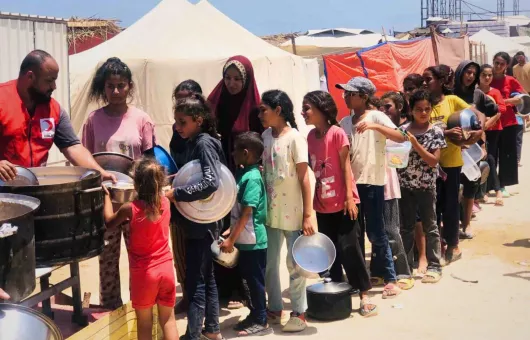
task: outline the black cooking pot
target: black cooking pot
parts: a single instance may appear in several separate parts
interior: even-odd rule
[[[32,186],[0,186],[0,192],[21,194],[37,198],[41,201],[40,209],[35,215],[35,253],[37,267],[45,267],[68,264],[74,261],[79,261],[99,255],[103,248],[104,221],[103,216],[103,193],[101,185],[101,174],[97,171],[79,167],[43,167],[30,169],[37,177],[40,185]]]
[[[306,310],[308,316],[318,320],[328,321],[344,319],[349,317],[352,311],[352,303],[350,293],[352,288],[348,283],[342,282],[332,282],[330,278],[325,278],[324,281],[310,286],[306,288],[308,309]]]
[[[12,235],[4,237],[0,236],[0,287],[10,295],[10,301],[17,303],[27,297],[34,291],[36,282],[35,271],[36,266],[35,259],[34,216],[35,211],[39,208],[40,201],[32,197],[12,194],[0,194],[0,228],[4,223],[8,223],[19,229]]]

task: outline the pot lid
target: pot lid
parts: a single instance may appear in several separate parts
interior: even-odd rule
[[[1,340],[62,340],[63,336],[57,326],[48,318],[41,313],[30,308],[18,305],[0,303],[0,318]]]
[[[323,282],[317,283],[307,287],[307,291],[312,293],[321,294],[332,294],[349,293],[352,288],[348,283],[344,282],[337,283],[332,281],[327,277]]]
[[[237,189],[235,180],[229,169],[224,165],[220,163],[219,180],[219,188],[209,197],[205,199],[191,202],[176,202],[176,206],[179,212],[186,218],[191,221],[202,224],[207,224],[219,221],[225,217],[231,210],[236,201]],[[185,186],[198,181],[202,178],[202,172],[200,163],[197,159],[183,166],[176,174],[173,181],[173,187]]]

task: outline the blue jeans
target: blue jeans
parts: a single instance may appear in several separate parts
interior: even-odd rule
[[[361,184],[357,184],[357,186],[361,202],[360,216],[359,221],[364,224],[368,238],[372,245],[372,262],[370,266],[373,272],[370,275],[382,276],[386,282],[397,282],[396,274],[388,237],[385,231],[383,217],[384,195],[384,186],[380,186]]]
[[[283,306],[282,293],[279,273],[280,257],[284,239],[285,238],[287,242],[287,248],[288,252],[286,262],[289,275],[289,290],[292,308],[293,312],[299,313],[303,313],[307,310],[306,293],[306,279],[297,272],[295,268],[294,259],[292,253],[292,249],[295,241],[300,235],[299,231],[289,231],[267,227],[268,247],[267,253],[266,280],[266,289],[268,297],[268,309],[274,312],[283,311]]]
[[[253,321],[261,325],[267,325],[265,282],[265,271],[267,259],[267,249],[259,249],[261,250],[240,251],[238,266],[242,277],[246,282],[248,286],[250,294],[250,303],[247,305],[250,310],[250,315]]]
[[[200,339],[204,321],[205,331],[209,333],[220,333],[219,316],[219,304],[217,287],[214,275],[212,259],[212,254],[210,246],[213,241],[209,233],[202,239],[186,239],[186,282],[185,286],[189,300],[188,319],[186,338],[192,340],[196,340]]]

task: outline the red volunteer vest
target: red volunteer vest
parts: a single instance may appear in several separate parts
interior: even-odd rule
[[[17,80],[13,80],[8,82],[0,84],[0,160],[6,160],[16,165],[27,167],[36,167],[45,166],[48,158],[48,153],[53,144],[55,133],[55,128],[59,121],[61,109],[59,103],[53,99],[47,104],[42,104],[37,106],[33,117],[30,116],[17,91]]]

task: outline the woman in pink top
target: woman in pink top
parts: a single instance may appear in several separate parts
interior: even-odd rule
[[[336,282],[342,282],[342,265],[346,273],[351,288],[360,290],[361,306],[360,314],[364,316],[377,315],[377,306],[371,302],[368,296],[368,291],[372,288],[364,259],[364,255],[359,240],[361,233],[358,218],[358,205],[360,201],[352,171],[349,156],[349,142],[345,132],[337,124],[337,107],[329,93],[321,91],[314,91],[305,95],[303,103],[303,114],[306,124],[316,126],[308,135],[308,144],[311,166],[314,171],[316,179],[316,185],[314,197],[314,208],[317,213],[319,231],[328,236],[334,243],[338,251],[337,257],[330,271],[332,280]]]
[[[91,85],[90,94],[90,99],[107,104],[90,114],[83,128],[82,143],[91,153],[104,152],[114,152],[121,153],[135,159],[141,158],[143,152],[156,145],[155,141],[154,124],[149,116],[144,112],[126,103],[132,94],[133,86],[131,70],[119,58],[110,58],[98,69]],[[122,306],[119,270],[119,262],[122,230],[126,245],[129,243],[128,232],[129,226],[128,222],[124,222],[120,228],[107,229],[104,236],[105,246],[100,257],[100,304],[105,307],[113,309]]]
[[[138,162],[135,169],[134,186],[138,194],[137,200],[123,205],[114,213],[110,197],[106,189],[104,216],[107,228],[112,229],[118,227],[125,221],[130,221],[129,260],[131,301],[137,317],[137,323],[138,339],[143,340],[152,339],[151,334],[153,323],[152,307],[157,304],[159,323],[163,331],[164,339],[178,339],[178,333],[173,309],[176,295],[175,278],[171,251],[169,245],[170,203],[168,199],[162,195],[162,188],[166,180],[165,169],[153,159],[146,158]]]

